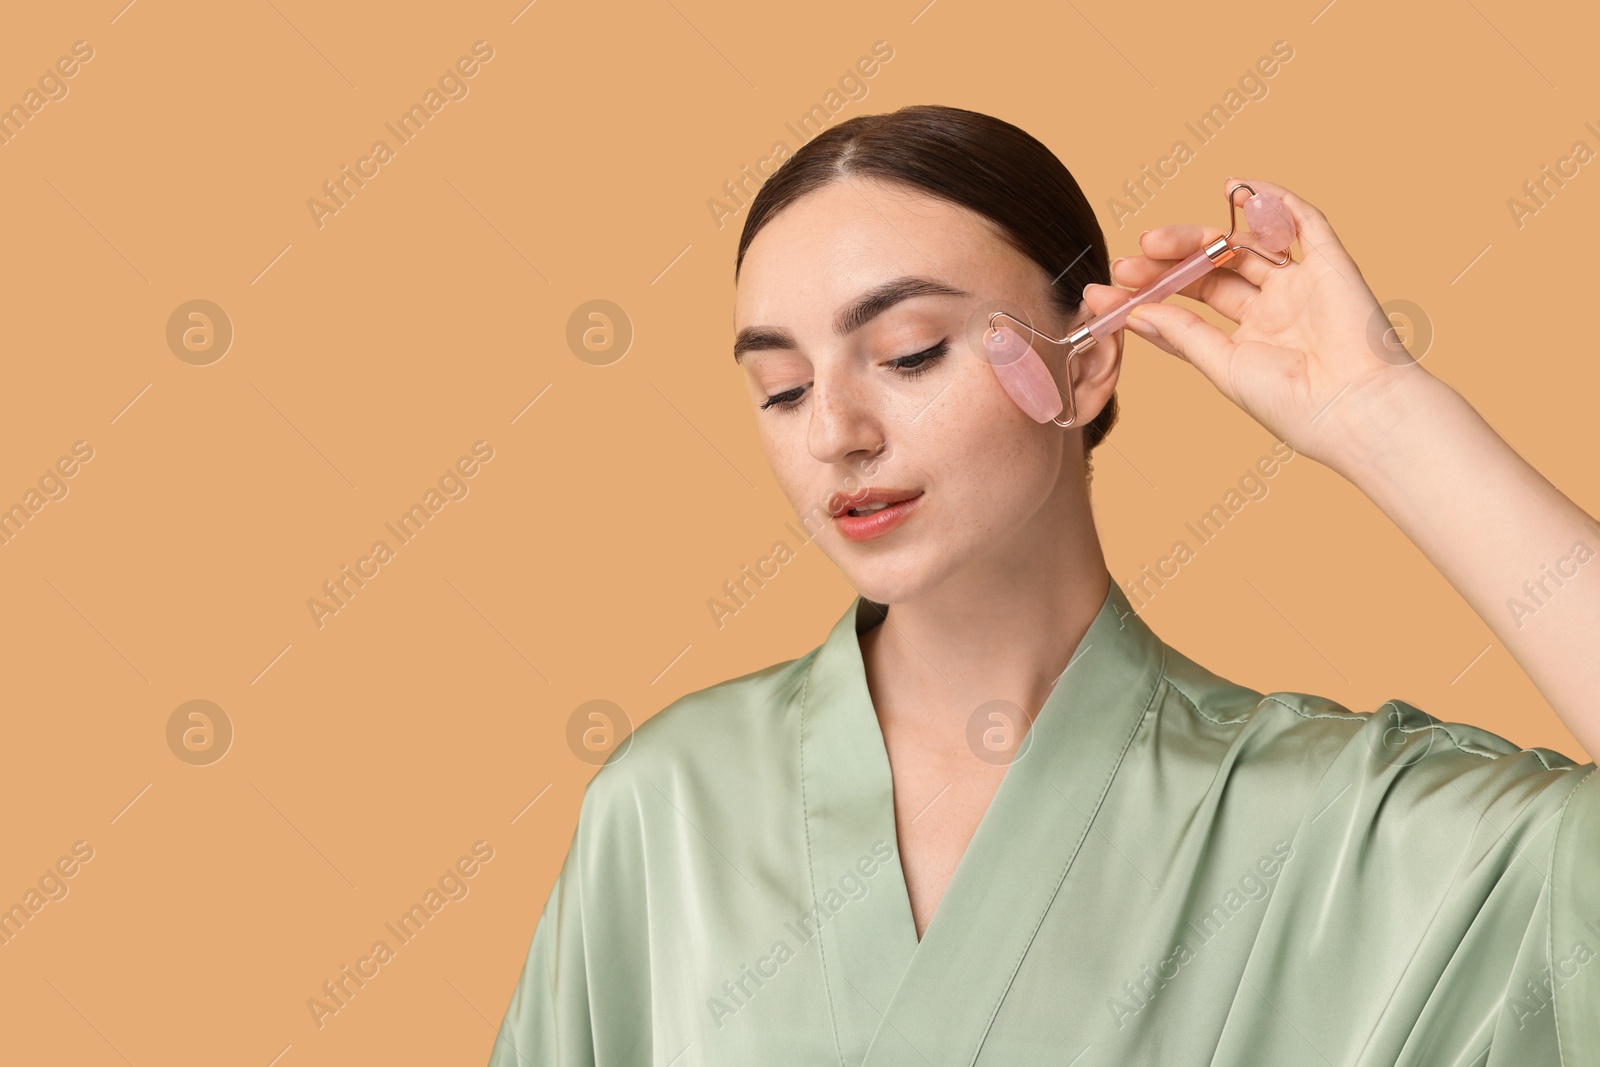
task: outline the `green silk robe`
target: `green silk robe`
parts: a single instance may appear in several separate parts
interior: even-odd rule
[[[804,656],[685,696],[644,722],[587,785],[572,845],[546,902],[491,1056],[491,1067],[835,1065],[839,1067],[1181,1064],[1512,1067],[1600,1065],[1600,776],[1551,749],[1524,749],[1474,726],[1440,721],[1397,699],[1361,715],[1317,695],[1255,692],[1210,673],[1163,642],[1134,612],[1116,581],[1002,781],[919,942],[898,858],[890,768],[856,637],[882,618],[882,608],[858,596],[821,645]]]

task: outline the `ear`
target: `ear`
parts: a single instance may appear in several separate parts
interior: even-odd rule
[[[1120,377],[1125,334],[1122,328],[1086,349],[1071,361],[1076,416],[1075,425],[1085,425],[1097,417],[1110,401]],[[1067,386],[1064,374],[1059,383],[1063,389]]]

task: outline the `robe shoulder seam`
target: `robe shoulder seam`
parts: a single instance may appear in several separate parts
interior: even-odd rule
[[[1261,695],[1255,706],[1238,718],[1226,719],[1219,718],[1203,709],[1190,693],[1169,675],[1162,675],[1165,681],[1199,716],[1214,725],[1236,725],[1249,722],[1265,703],[1271,702],[1278,704],[1294,713],[1297,717],[1307,720],[1326,719],[1350,722],[1357,722],[1363,717],[1347,710],[1337,713],[1313,713],[1284,700],[1277,693]]]
[[[1345,709],[1337,713],[1312,713],[1294,704],[1284,700],[1276,693],[1264,695],[1262,703],[1271,702],[1278,704],[1288,709],[1301,718],[1306,720],[1329,719],[1350,722],[1360,722],[1362,714]]]
[[[1469,723],[1442,720],[1400,698],[1390,698],[1370,715],[1375,718],[1386,709],[1394,707],[1401,722],[1390,727],[1408,735],[1428,731],[1443,735],[1451,744],[1456,752],[1473,755],[1489,761],[1520,755],[1533,755],[1544,770],[1571,770],[1581,766],[1563,754],[1537,746],[1525,747],[1485,728]],[[1407,718],[1417,720],[1416,725],[1406,722]]]
[[[1201,709],[1197,701],[1176,682],[1171,676],[1164,673],[1162,679],[1196,714],[1215,725],[1224,725],[1242,722],[1248,719],[1248,715],[1241,719],[1223,720],[1214,717]]]
[[[1394,708],[1404,720],[1409,712],[1412,719],[1423,720],[1413,724],[1403,722],[1391,728],[1406,734],[1433,731],[1445,737],[1455,751],[1492,761],[1513,754],[1532,754],[1546,770],[1572,770],[1576,762],[1562,757],[1553,762],[1548,751],[1539,747],[1522,747],[1501,737],[1511,750],[1500,752],[1485,751],[1481,744],[1461,730],[1490,733],[1470,723],[1457,723],[1440,720],[1412,704],[1397,698],[1388,699],[1373,712],[1356,712],[1345,708],[1329,698],[1317,696],[1312,699],[1333,704],[1341,710],[1331,712],[1312,712],[1284,698],[1287,694],[1276,692],[1263,695],[1255,707],[1238,718],[1222,719],[1208,712],[1171,676],[1163,676],[1175,693],[1199,716],[1214,725],[1237,725],[1249,722],[1264,704],[1271,702],[1289,710],[1302,720],[1335,720],[1363,725],[1368,721],[1380,717],[1386,709]]]

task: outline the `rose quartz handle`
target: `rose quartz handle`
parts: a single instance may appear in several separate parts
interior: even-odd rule
[[[1140,304],[1157,302],[1185,287],[1214,268],[1215,264],[1202,248],[1152,283],[1131,294],[1119,305],[1088,323],[1090,335],[1097,340],[1102,339],[1124,326],[1129,312]]]
[[[1086,324],[1090,340],[1080,342],[1080,348],[1104,338],[1124,326],[1129,312],[1141,304],[1158,302],[1184,288],[1214,268],[1218,262],[1211,259],[1202,248],[1152,283],[1130,295],[1120,304]],[[1243,206],[1247,224],[1256,242],[1268,251],[1280,255],[1287,251],[1296,238],[1296,226],[1292,215],[1280,199],[1269,193],[1264,192],[1251,195]],[[1243,247],[1236,239],[1229,237],[1228,246],[1231,251]],[[1221,260],[1229,259],[1234,251],[1219,255]]]

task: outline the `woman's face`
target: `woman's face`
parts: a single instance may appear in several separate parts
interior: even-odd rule
[[[1034,262],[1004,243],[988,220],[973,211],[899,184],[848,178],[813,191],[773,216],[749,245],[740,272],[733,320],[765,454],[780,486],[821,549],[863,596],[886,605],[914,600],[960,576],[982,586],[986,575],[1026,566],[1087,509],[1079,430],[1103,408],[1114,388],[1120,363],[1120,334],[1075,360],[1077,420],[1071,429],[1035,422],[1012,402],[987,361],[980,340],[990,312],[1001,309],[1057,338],[1089,317],[1085,307],[1070,325],[1051,308],[1049,276]],[[872,519],[838,516],[849,496],[870,489],[887,489],[894,498],[914,497]],[[902,279],[918,279],[962,293],[924,293],[849,311],[871,293]],[[1063,389],[1065,347],[1034,339],[1025,332]]]

